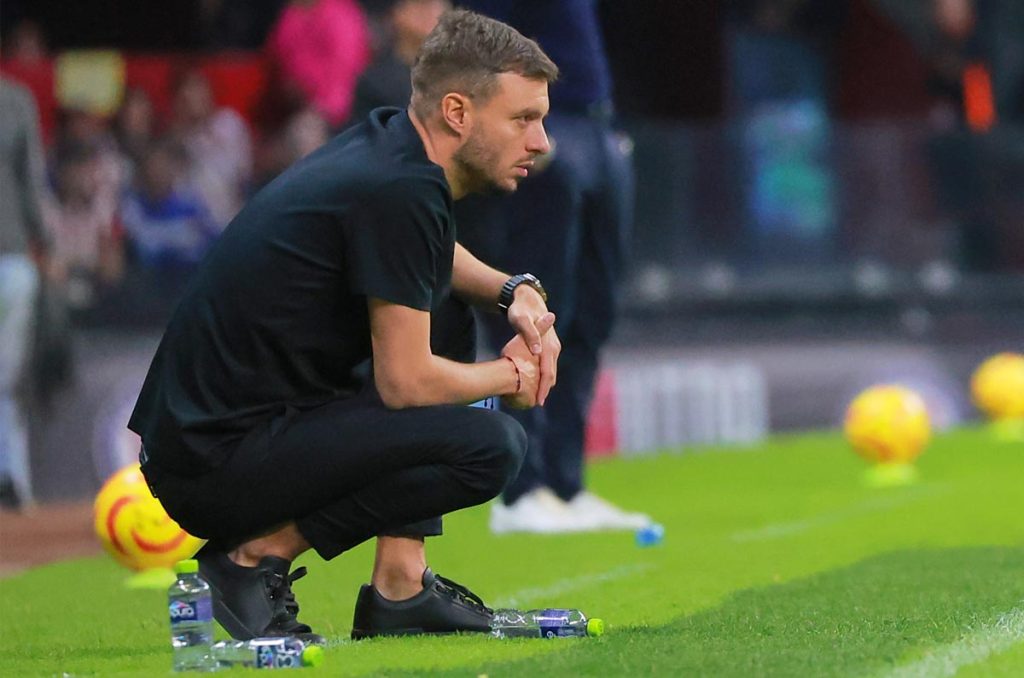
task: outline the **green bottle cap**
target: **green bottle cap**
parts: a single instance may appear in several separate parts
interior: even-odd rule
[[[193,574],[198,572],[198,561],[193,559],[185,559],[177,562],[174,566],[174,572],[178,574]]]
[[[587,629],[587,636],[596,637],[603,635],[605,631],[605,625],[603,619],[597,618],[592,618],[587,621],[586,631]]]
[[[324,657],[324,653],[323,648],[318,645],[310,645],[304,649],[301,658],[302,666],[317,667],[323,663]]]

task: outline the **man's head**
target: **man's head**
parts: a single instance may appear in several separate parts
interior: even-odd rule
[[[445,14],[425,42],[412,69],[412,110],[421,121],[440,124],[441,130],[455,142],[451,168],[466,193],[494,188],[513,192],[537,156],[546,153],[550,148],[543,126],[543,119],[549,110],[548,85],[557,78],[558,69],[536,44],[505,24],[465,10],[456,10]]]

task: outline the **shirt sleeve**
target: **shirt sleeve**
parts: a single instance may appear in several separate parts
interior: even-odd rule
[[[427,312],[432,308],[434,290],[437,286],[440,259],[451,248],[446,246],[449,224],[443,186],[429,180],[404,180],[392,183],[366,200],[355,212],[354,218],[350,220],[347,237],[347,265],[350,287],[354,293],[377,298]]]

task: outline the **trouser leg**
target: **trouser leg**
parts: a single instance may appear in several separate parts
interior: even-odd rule
[[[454,405],[388,410],[370,390],[361,395],[302,412],[293,411],[253,430],[223,466],[197,479],[179,479],[147,468],[147,475],[169,514],[188,532],[214,541],[225,549],[292,521],[322,557],[329,559],[373,536],[385,534],[413,535],[403,528],[455,510],[485,502],[500,493],[517,471],[525,452],[525,433],[515,421],[500,412]]]
[[[146,472],[168,513],[192,534],[214,540],[220,547],[239,543],[293,520],[307,540],[325,558],[331,558],[376,535],[423,536],[436,516],[486,501],[497,495],[517,472],[525,452],[525,435],[520,425],[503,413],[457,405],[449,405],[389,410],[371,387],[361,394],[305,411],[292,410],[253,429],[223,466],[200,478],[187,480],[164,476],[153,470]]]
[[[0,476],[9,476],[20,501],[29,504],[33,502],[27,424],[20,391],[27,368],[33,323],[33,310],[38,288],[38,274],[34,265],[26,255],[0,255]]]
[[[611,335],[616,315],[619,288],[631,231],[633,203],[633,175],[630,159],[617,134],[598,124],[589,140],[600,170],[584,195],[576,272],[576,294],[570,324],[562,329],[563,351],[559,361],[558,384],[549,397],[546,406],[547,415],[543,441],[544,474],[551,489],[563,499],[569,500],[583,489],[585,428],[599,364],[600,352]]]

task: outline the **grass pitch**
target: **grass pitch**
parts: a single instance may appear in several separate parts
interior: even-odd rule
[[[486,506],[463,511],[446,519],[446,537],[429,541],[428,554],[434,570],[468,585],[492,605],[577,607],[605,619],[609,630],[603,638],[504,641],[483,637],[384,639],[354,643],[347,639],[357,587],[368,575],[373,552],[370,543],[327,564],[312,556],[301,559],[311,574],[295,585],[304,620],[331,640],[323,667],[301,675],[630,676],[639,674],[729,676],[1024,676],[1024,443],[997,442],[986,431],[971,428],[939,436],[920,460],[921,482],[904,488],[870,489],[860,483],[864,466],[835,434],[778,437],[756,448],[710,452],[705,450],[593,464],[588,474],[592,489],[621,505],[650,513],[667,528],[663,545],[639,549],[628,532],[557,537],[488,535]],[[126,573],[110,559],[103,557],[45,566],[0,582],[0,675],[169,675],[171,660],[164,593],[123,589]]]

